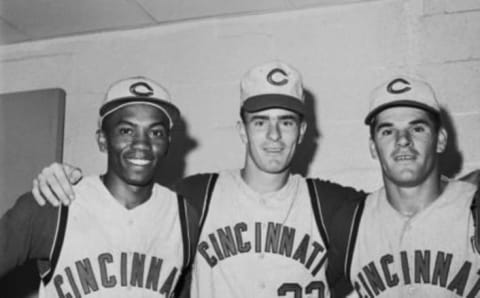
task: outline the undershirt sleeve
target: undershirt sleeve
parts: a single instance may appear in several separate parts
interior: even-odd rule
[[[0,220],[0,277],[2,277],[12,270],[30,260],[41,260],[48,261],[54,244],[57,227],[60,208],[51,206],[40,207],[34,199],[31,193],[26,193],[17,200],[14,206],[3,215]]]

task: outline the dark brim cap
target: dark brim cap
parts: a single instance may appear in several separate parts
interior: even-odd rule
[[[248,112],[254,112],[271,108],[282,108],[296,112],[302,115],[305,115],[304,98],[304,93],[302,81],[300,73],[294,68],[287,64],[281,61],[271,61],[253,68],[248,71],[243,77],[240,83],[240,96],[242,109]]]
[[[425,110],[434,114],[439,115],[439,110],[421,102],[405,99],[403,100],[399,100],[378,106],[374,109],[368,113],[364,121],[365,124],[369,125],[375,117],[376,115],[385,110],[389,108],[396,107],[400,107],[402,106],[418,108],[424,110]]]
[[[302,115],[306,114],[305,113],[305,107],[303,103],[298,99],[294,97],[282,94],[264,94],[250,97],[244,101],[242,107],[245,111],[250,112],[255,112],[267,109],[274,108],[281,108],[296,112]]]
[[[121,80],[112,84],[107,92],[105,99],[99,111],[99,117],[98,124],[100,128],[104,118],[116,111],[122,108],[130,105],[139,104],[149,105],[153,107],[157,108],[163,112],[169,120],[170,129],[180,117],[180,111],[170,100],[170,95],[164,87],[152,80],[144,77],[133,77]]]
[[[427,82],[405,76],[398,76],[380,85],[373,90],[370,96],[370,102],[369,111],[364,121],[365,124],[370,125],[375,116],[388,108],[405,106],[417,108],[432,112],[438,116],[440,113],[440,106],[436,99],[433,89]]]

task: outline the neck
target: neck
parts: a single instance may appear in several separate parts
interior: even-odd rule
[[[290,173],[289,169],[279,173],[270,173],[264,172],[255,167],[249,167],[247,164],[241,171],[241,176],[242,178],[248,186],[258,193],[262,194],[266,193],[273,192],[280,190],[287,183]]]
[[[447,183],[441,181],[440,175],[432,175],[419,185],[411,186],[400,186],[396,184],[384,177],[384,182],[387,198],[391,205],[400,213],[409,217],[414,215],[423,210],[433,202],[438,199]]]
[[[125,183],[124,181],[107,173],[107,174],[101,177],[104,184],[109,191],[116,200],[127,209],[132,209],[138,206],[146,201],[150,198],[152,191],[153,183],[148,184],[144,186],[138,186]]]

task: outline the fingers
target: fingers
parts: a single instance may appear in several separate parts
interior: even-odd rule
[[[38,177],[34,179],[32,193],[36,201],[42,206],[47,202],[54,206],[58,206],[59,205],[59,201],[56,197],[52,192],[46,181],[42,175],[42,173],[46,170],[44,169],[39,175]]]
[[[77,184],[83,177],[83,176],[82,172],[80,168],[77,168],[68,164],[64,164],[63,167],[65,173],[68,177],[68,179],[71,185],[69,186]]]
[[[37,185],[38,191],[43,199],[55,206],[57,206],[61,203],[65,205],[69,205],[74,198],[74,192],[72,187],[69,181],[66,173],[62,165],[58,163],[55,163],[43,169],[36,179],[38,183],[34,183],[34,186]],[[35,197],[37,191],[33,192]]]
[[[41,206],[44,206],[46,202],[46,201],[40,193],[39,188],[39,182],[37,178],[35,178],[33,182],[32,193],[36,202]]]

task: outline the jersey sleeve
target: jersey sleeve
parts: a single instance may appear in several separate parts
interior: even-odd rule
[[[216,181],[218,177],[218,173],[204,173],[202,174],[198,174],[187,177],[181,180],[174,186],[174,190],[180,195],[187,199],[193,208],[197,210],[200,216],[201,225],[204,218],[208,210],[208,206],[214,187]]]
[[[333,215],[330,231],[330,246],[328,250],[328,256],[327,279],[330,286],[333,297],[344,297],[353,290],[350,278],[350,271],[353,254],[353,250],[355,246],[361,217],[363,212],[365,201],[365,197],[357,200],[346,201]]]
[[[49,206],[41,207],[35,201],[31,193],[26,193],[17,200],[14,206],[3,215],[0,220],[0,277],[29,260],[48,260],[54,243],[58,216],[60,208]]]
[[[320,203],[319,207],[326,231],[327,235],[327,242],[331,235],[333,230],[332,223],[334,216],[345,204],[350,205],[363,200],[367,196],[366,192],[332,182],[318,179],[313,179],[315,186],[314,192],[318,192],[314,196],[318,198]]]
[[[184,258],[183,265],[183,269],[176,287],[174,297],[188,298],[189,296],[191,279],[191,273],[200,231],[200,217],[198,211],[190,202],[185,199],[182,195],[178,194],[179,210],[183,241],[184,250],[183,251]]]

